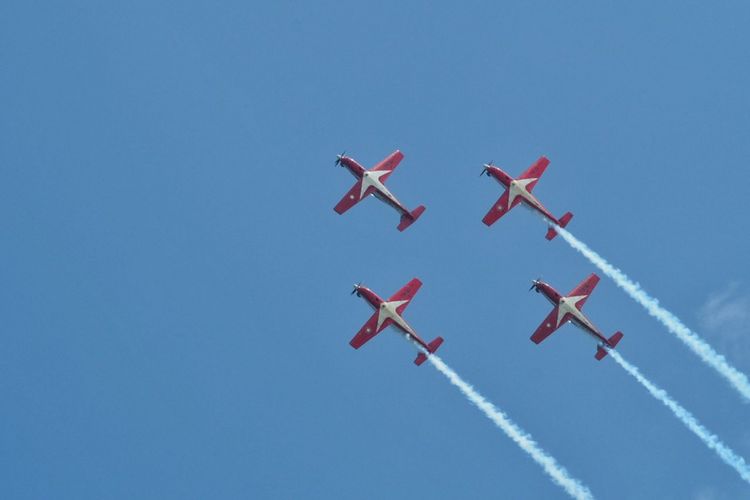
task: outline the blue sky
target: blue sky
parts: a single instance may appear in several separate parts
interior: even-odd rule
[[[527,339],[549,310],[548,302],[525,290],[539,276],[566,292],[594,269],[560,239],[547,243],[541,221],[518,209],[488,230],[480,219],[500,193],[497,184],[477,174],[489,159],[516,175],[543,153],[553,162],[534,191],[554,214],[576,213],[568,229],[640,283],[746,373],[750,371],[747,209],[750,115],[747,25],[750,9],[744,2],[515,3],[355,2],[127,2],[10,2],[0,5],[0,92],[4,101],[0,126],[0,280],[1,489],[3,498],[466,498],[556,498],[564,495],[536,465],[428,365],[416,369],[413,350],[389,330],[357,352],[347,343],[370,314],[366,305],[348,294],[359,280],[386,296],[417,275],[425,283],[405,316],[423,337],[445,336],[442,358],[529,432],[598,497],[728,499],[748,495],[748,486],[609,359],[597,364],[590,339],[570,325],[537,347]],[[585,306],[591,320],[606,333],[625,332],[619,350],[741,455],[750,458],[750,410],[724,382],[605,278]],[[341,217],[331,210],[353,179],[332,163],[342,149],[370,166],[398,147],[406,157],[387,184],[407,206],[427,205],[426,214],[403,234],[395,230],[399,216],[383,204],[369,199]]]

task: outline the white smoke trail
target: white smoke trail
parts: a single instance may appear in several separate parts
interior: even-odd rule
[[[558,226],[554,226],[555,230],[563,237],[568,244],[583,255],[593,264],[609,277],[632,298],[646,309],[649,314],[655,318],[682,341],[707,364],[717,371],[744,397],[746,401],[750,401],[750,382],[747,376],[729,364],[725,357],[717,352],[702,338],[686,326],[675,315],[659,305],[658,300],[652,297],[620,270],[611,265],[602,257],[566,230]]]
[[[555,482],[560,486],[572,497],[578,499],[594,499],[589,489],[577,480],[569,475],[568,471],[538,445],[529,434],[522,430],[507,416],[479,393],[433,353],[427,359],[455,386],[498,427],[504,432],[535,460]]]
[[[720,441],[718,437],[713,434],[697,421],[695,417],[667,394],[665,390],[658,387],[643,376],[637,368],[626,361],[614,349],[608,352],[612,358],[643,386],[648,390],[650,394],[670,409],[677,418],[681,421],[695,434],[701,439],[707,447],[715,451],[720,458],[728,465],[735,469],[742,479],[750,484],[750,468],[744,459]]]

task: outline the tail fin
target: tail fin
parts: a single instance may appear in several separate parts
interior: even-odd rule
[[[397,227],[399,231],[403,231],[417,220],[422,214],[425,210],[425,206],[421,205],[408,214],[402,214],[400,222]]]
[[[619,342],[623,336],[622,332],[619,331],[614,334],[608,339],[609,348],[614,348]],[[597,352],[595,356],[596,359],[599,360],[603,359],[608,353],[608,350],[601,345],[597,346]]]
[[[565,228],[570,221],[573,217],[573,214],[571,212],[567,212],[559,219],[559,226]],[[548,229],[546,236],[546,240],[552,240],[558,233],[554,230],[554,226],[551,225]]]
[[[443,342],[445,340],[441,337],[437,337],[427,345],[429,353],[433,353],[437,351],[437,350]],[[421,351],[416,358],[414,362],[418,367],[425,362],[428,357]]]

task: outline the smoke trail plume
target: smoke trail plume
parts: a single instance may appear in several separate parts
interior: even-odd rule
[[[521,429],[507,416],[479,393],[438,357],[433,354],[428,356],[428,360],[455,386],[499,428],[525,451],[540,465],[556,484],[560,486],[572,497],[580,500],[593,499],[590,490],[576,479],[570,476],[567,470],[559,464],[555,459],[540,448],[530,435]]]
[[[571,247],[578,251],[610,278],[632,298],[646,309],[648,313],[662,323],[665,327],[682,341],[707,364],[716,370],[721,375],[744,397],[746,401],[750,401],[750,382],[747,376],[729,364],[725,357],[717,352],[702,338],[686,326],[673,314],[660,305],[658,301],[643,290],[639,284],[634,282],[620,270],[611,265],[602,257],[566,230],[558,226],[554,226],[555,231],[559,233]]]
[[[670,409],[677,418],[681,421],[695,434],[699,437],[707,447],[715,451],[722,461],[736,470],[742,479],[750,484],[750,468],[744,459],[736,454],[701,424],[697,421],[695,417],[667,394],[665,390],[658,387],[643,376],[637,368],[629,363],[614,350],[610,350],[609,354],[622,368],[648,390],[651,395]]]

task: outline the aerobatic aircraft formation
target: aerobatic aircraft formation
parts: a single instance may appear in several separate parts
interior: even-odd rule
[[[441,336],[428,343],[424,342],[401,316],[423,283],[416,277],[386,301],[360,283],[355,285],[352,293],[363,298],[375,311],[350,342],[353,348],[358,349],[387,327],[392,326],[418,346],[420,351],[414,362],[419,366],[444,342]],[[532,335],[531,340],[538,344],[567,322],[571,322],[591,335],[597,342],[596,360],[601,360],[616,346],[624,335],[619,331],[607,339],[593,323],[580,311],[600,279],[596,274],[592,274],[565,296],[559,293],[550,285],[538,279],[532,281],[532,288],[544,295],[555,307]],[[541,215],[548,225],[546,240],[552,240],[557,234],[555,227],[565,228],[574,215],[569,211],[558,219],[531,193],[550,163],[543,155],[517,178],[511,176],[491,162],[484,165],[481,175],[486,175],[495,179],[505,188],[504,192],[481,221],[489,227],[520,203]],[[426,209],[422,204],[410,212],[383,184],[404,158],[400,151],[396,150],[369,170],[344,153],[337,156],[335,164],[345,168],[358,180],[333,209],[340,215],[370,195],[374,196],[396,209],[402,215],[397,230],[403,231],[417,220]]]
[[[418,366],[428,361],[456,387],[501,430],[544,469],[547,474],[572,497],[581,500],[590,500],[593,496],[587,487],[564,469],[524,431],[508,418],[506,414],[478,392],[435,353],[444,341],[440,336],[426,343],[402,316],[423,283],[418,278],[414,278],[386,300],[361,283],[355,284],[351,293],[362,298],[375,310],[349,343],[356,350],[391,325],[417,348],[418,353],[414,362]],[[610,278],[682,340],[705,362],[727,378],[740,393],[750,400],[750,382],[746,376],[732,367],[704,341],[684,326],[674,315],[663,309],[620,271],[609,264],[565,229],[574,215],[569,211],[557,219],[532,192],[551,162],[543,155],[515,179],[491,162],[484,164],[481,174],[495,179],[503,188],[503,193],[481,220],[485,225],[491,226],[517,205],[522,205],[541,217],[548,225],[546,239],[551,240],[558,235],[582,254],[605,275]],[[533,290],[542,295],[551,303],[552,309],[529,337],[532,342],[538,345],[567,323],[572,323],[586,333],[596,344],[595,359],[599,361],[607,357],[620,366],[661,403],[723,461],[737,472],[741,478],[750,484],[750,467],[747,462],[722,442],[664,390],[645,377],[636,366],[628,362],[616,349],[624,334],[618,330],[607,338],[582,309],[600,281],[598,274],[592,273],[566,294],[562,294],[551,285],[539,278],[532,280],[529,292]],[[357,182],[333,209],[340,215],[369,195],[377,197],[397,210],[401,217],[397,229],[401,232],[418,220],[426,208],[422,204],[410,212],[383,184],[405,156],[398,149],[368,171],[345,153],[337,156],[336,165],[344,167],[357,178]]]

